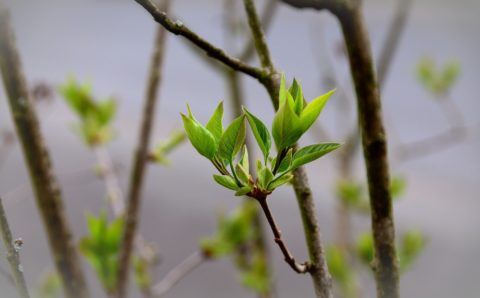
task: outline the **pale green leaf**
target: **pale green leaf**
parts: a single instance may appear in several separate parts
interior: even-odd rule
[[[325,105],[328,101],[331,96],[335,91],[334,89],[316,98],[304,108],[300,116],[302,129],[302,132],[306,132],[310,127],[316,120],[320,114]]]
[[[287,174],[280,176],[271,181],[268,185],[267,188],[268,191],[272,191],[280,186],[289,182],[293,179],[294,176],[291,174]]]
[[[190,118],[182,114],[181,114],[184,126],[187,136],[191,143],[198,152],[202,155],[211,160],[214,156],[217,149],[215,139],[213,135],[204,127],[197,121],[192,117]]]
[[[229,189],[234,190],[238,190],[239,188],[239,187],[236,182],[235,179],[230,176],[226,175],[213,175],[214,180],[219,184]]]
[[[231,163],[238,152],[244,144],[245,134],[245,125],[244,120],[245,116],[243,115],[237,118],[227,127],[220,140],[218,151],[218,154],[221,159],[229,161]]]
[[[340,144],[332,143],[327,143],[323,144],[317,144],[304,147],[297,151],[293,156],[292,164],[290,169],[293,170],[303,165],[311,162],[336,149],[340,147]]]
[[[244,107],[244,111],[255,138],[263,154],[265,163],[267,160],[271,146],[271,137],[267,127],[262,121],[252,114],[246,109]]]
[[[214,136],[217,143],[219,142],[222,136],[223,132],[223,124],[222,124],[224,108],[223,110],[223,101],[221,101],[217,107],[214,113],[206,125],[206,127],[212,134]]]
[[[274,177],[271,171],[268,167],[265,167],[261,169],[258,174],[258,183],[261,189],[267,189],[268,184],[272,181]]]
[[[287,95],[288,91],[286,87],[286,84],[285,73],[282,73],[281,76],[279,91],[279,107],[283,105],[285,102],[287,98]]]
[[[302,128],[302,124],[299,117],[295,113],[292,108],[288,99],[279,109],[276,114],[273,120],[272,128],[272,132],[273,138],[277,147],[279,151],[283,149],[293,145],[300,138],[303,133]]]
[[[239,189],[235,194],[235,196],[244,196],[250,192],[252,190],[250,186],[246,185],[248,186],[245,186]]]

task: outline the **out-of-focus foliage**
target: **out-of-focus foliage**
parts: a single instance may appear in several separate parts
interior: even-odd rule
[[[41,276],[40,282],[35,292],[35,297],[40,298],[58,298],[61,296],[62,286],[61,280],[59,275],[54,271],[49,271]]]
[[[97,217],[91,214],[86,215],[87,225],[89,236],[82,238],[80,242],[80,250],[97,274],[103,286],[107,293],[112,293],[116,287],[116,276],[118,268],[118,260],[120,249],[123,226],[124,222],[122,218],[118,218],[109,223],[105,212],[103,212]]]
[[[435,62],[432,58],[428,57],[423,57],[417,64],[417,76],[422,86],[439,98],[448,93],[453,85],[455,84],[461,72],[460,64],[456,61],[451,61],[446,63],[441,69],[436,66]]]
[[[333,278],[337,283],[340,289],[342,295],[341,296],[345,298],[351,298],[356,297],[356,290],[357,286],[356,281],[356,274],[348,259],[348,254],[343,250],[339,248],[334,246],[330,246],[327,250],[327,257],[328,267]]]
[[[72,78],[59,88],[61,94],[72,111],[79,117],[80,123],[74,127],[88,146],[94,146],[104,144],[112,138],[113,134],[111,125],[116,113],[117,108],[116,101],[112,98],[108,98],[100,101],[95,99],[91,93],[91,86],[88,84],[81,85]]]
[[[169,165],[171,160],[168,160],[167,155],[173,150],[183,143],[186,139],[186,134],[181,131],[173,131],[167,139],[159,143],[154,149],[151,155],[151,160],[157,163],[164,165]]]

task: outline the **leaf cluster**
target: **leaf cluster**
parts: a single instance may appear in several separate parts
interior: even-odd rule
[[[80,122],[75,128],[87,145],[92,147],[98,145],[103,144],[110,140],[113,136],[111,125],[117,110],[117,106],[116,102],[113,98],[109,98],[102,100],[95,100],[92,94],[90,84],[85,84],[81,85],[72,78],[59,88],[59,91],[72,111],[78,116]]]
[[[120,251],[122,233],[124,222],[122,218],[117,218],[109,224],[106,213],[103,212],[97,217],[91,214],[87,213],[86,218],[89,236],[82,238],[80,242],[80,251],[85,257],[97,274],[103,286],[107,293],[112,293],[116,288],[116,277],[118,266],[118,259]]]
[[[224,129],[222,124],[223,116],[223,102],[220,103],[206,125],[202,125],[194,116],[189,106],[187,115],[181,114],[187,136],[194,148],[202,155],[211,161],[220,174],[213,177],[216,182],[226,188],[233,190],[237,196],[245,195],[256,198],[265,197],[278,187],[290,181],[293,177],[292,172],[299,167],[313,161],[338,148],[340,144],[332,143],[316,144],[295,150],[295,144],[317,119],[334,90],[318,97],[308,104],[305,101],[300,84],[295,80],[287,90],[284,74],[282,76],[279,94],[279,108],[274,117],[271,130],[256,116],[245,108],[243,114],[234,120]],[[255,173],[249,169],[249,155],[245,145],[246,125],[247,121],[263,155],[263,160],[256,160]],[[271,156],[272,137],[277,149],[276,156]]]
[[[455,61],[451,61],[447,63],[440,69],[437,68],[433,59],[428,57],[425,57],[420,60],[417,65],[417,75],[418,79],[424,87],[435,95],[440,97],[448,93],[457,80],[460,75],[461,69],[459,63]]]

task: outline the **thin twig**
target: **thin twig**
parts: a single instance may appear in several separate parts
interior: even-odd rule
[[[307,176],[303,167],[299,167],[294,173],[293,186],[301,214],[304,231],[310,258],[309,272],[312,278],[315,290],[316,296],[320,298],[329,298],[333,297],[332,288],[332,282],[326,261],[326,255],[321,240],[318,222],[315,212],[315,206],[311,190],[309,186]],[[258,18],[252,0],[244,0],[247,16],[250,20],[249,23],[255,43],[256,49],[260,57],[268,57],[263,59],[263,63],[271,63],[271,65],[267,68],[271,70],[269,81],[264,82],[264,86],[268,91],[275,109],[278,109],[278,102],[279,82],[278,73],[273,65],[272,61],[269,54],[268,49],[263,32],[258,22]],[[260,52],[267,50],[264,54]]]
[[[4,86],[8,96],[11,113],[23,151],[25,160],[28,166],[31,182],[35,192],[36,202],[45,226],[52,255],[64,286],[65,296],[69,298],[82,298],[89,297],[85,280],[72,236],[72,233],[65,215],[63,201],[58,184],[53,172],[49,154],[40,131],[40,126],[29,93],[21,65],[20,58],[15,45],[14,34],[9,22],[9,13],[0,1],[0,65]]]
[[[152,287],[152,292],[154,297],[160,297],[166,293],[176,284],[183,278],[208,259],[199,251],[193,253],[189,256],[167,273],[165,277],[158,283]]]
[[[99,145],[94,148],[94,150],[98,163],[100,167],[100,173],[102,177],[105,181],[107,192],[107,199],[112,209],[113,214],[117,217],[123,216],[125,209],[124,197],[117,176],[115,172],[114,166],[109,153],[104,145]]]
[[[13,279],[18,292],[19,296],[23,298],[29,298],[29,294],[23,273],[23,267],[20,261],[19,251],[21,247],[22,243],[12,238],[11,231],[7,220],[6,213],[3,206],[2,200],[0,197],[0,232],[1,232],[4,245],[7,251],[6,257],[10,265],[11,270]]]
[[[309,272],[311,267],[308,262],[300,264],[295,261],[295,259],[289,250],[283,238],[282,237],[281,232],[276,223],[267,203],[266,197],[262,198],[257,199],[257,200],[262,208],[273,233],[275,242],[277,243],[284,256],[285,260],[295,272],[303,274]]]
[[[149,0],[134,0],[146,9],[151,14],[155,21],[162,25],[167,30],[176,35],[179,35],[184,37],[206,52],[206,54],[232,68],[249,75],[261,81],[265,79],[265,73],[262,69],[248,65],[236,58],[229,55],[219,48],[213,45],[194,32],[179,20],[175,21],[169,18],[166,13],[160,10]]]
[[[128,194],[127,207],[125,215],[125,225],[121,247],[117,279],[117,298],[126,298],[128,286],[129,265],[133,249],[133,243],[136,236],[137,225],[138,225],[141,201],[141,192],[146,172],[146,167],[148,160],[151,130],[154,124],[155,106],[156,108],[160,79],[161,81],[161,69],[164,59],[166,32],[161,26],[157,26],[155,45],[150,66],[149,74],[145,99],[138,142],[134,155],[133,166],[131,172]],[[168,11],[169,0],[163,0],[163,9]]]

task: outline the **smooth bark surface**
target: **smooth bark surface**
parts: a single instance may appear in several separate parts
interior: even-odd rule
[[[2,76],[17,134],[21,144],[24,157],[29,169],[31,183],[34,190],[37,206],[47,233],[50,249],[58,272],[62,280],[66,298],[84,298],[89,297],[86,284],[69,224],[66,219],[62,196],[52,169],[49,155],[40,131],[40,126],[31,101],[22,68],[19,55],[16,48],[13,31],[10,26],[8,13],[2,3],[0,3],[0,65]]]

